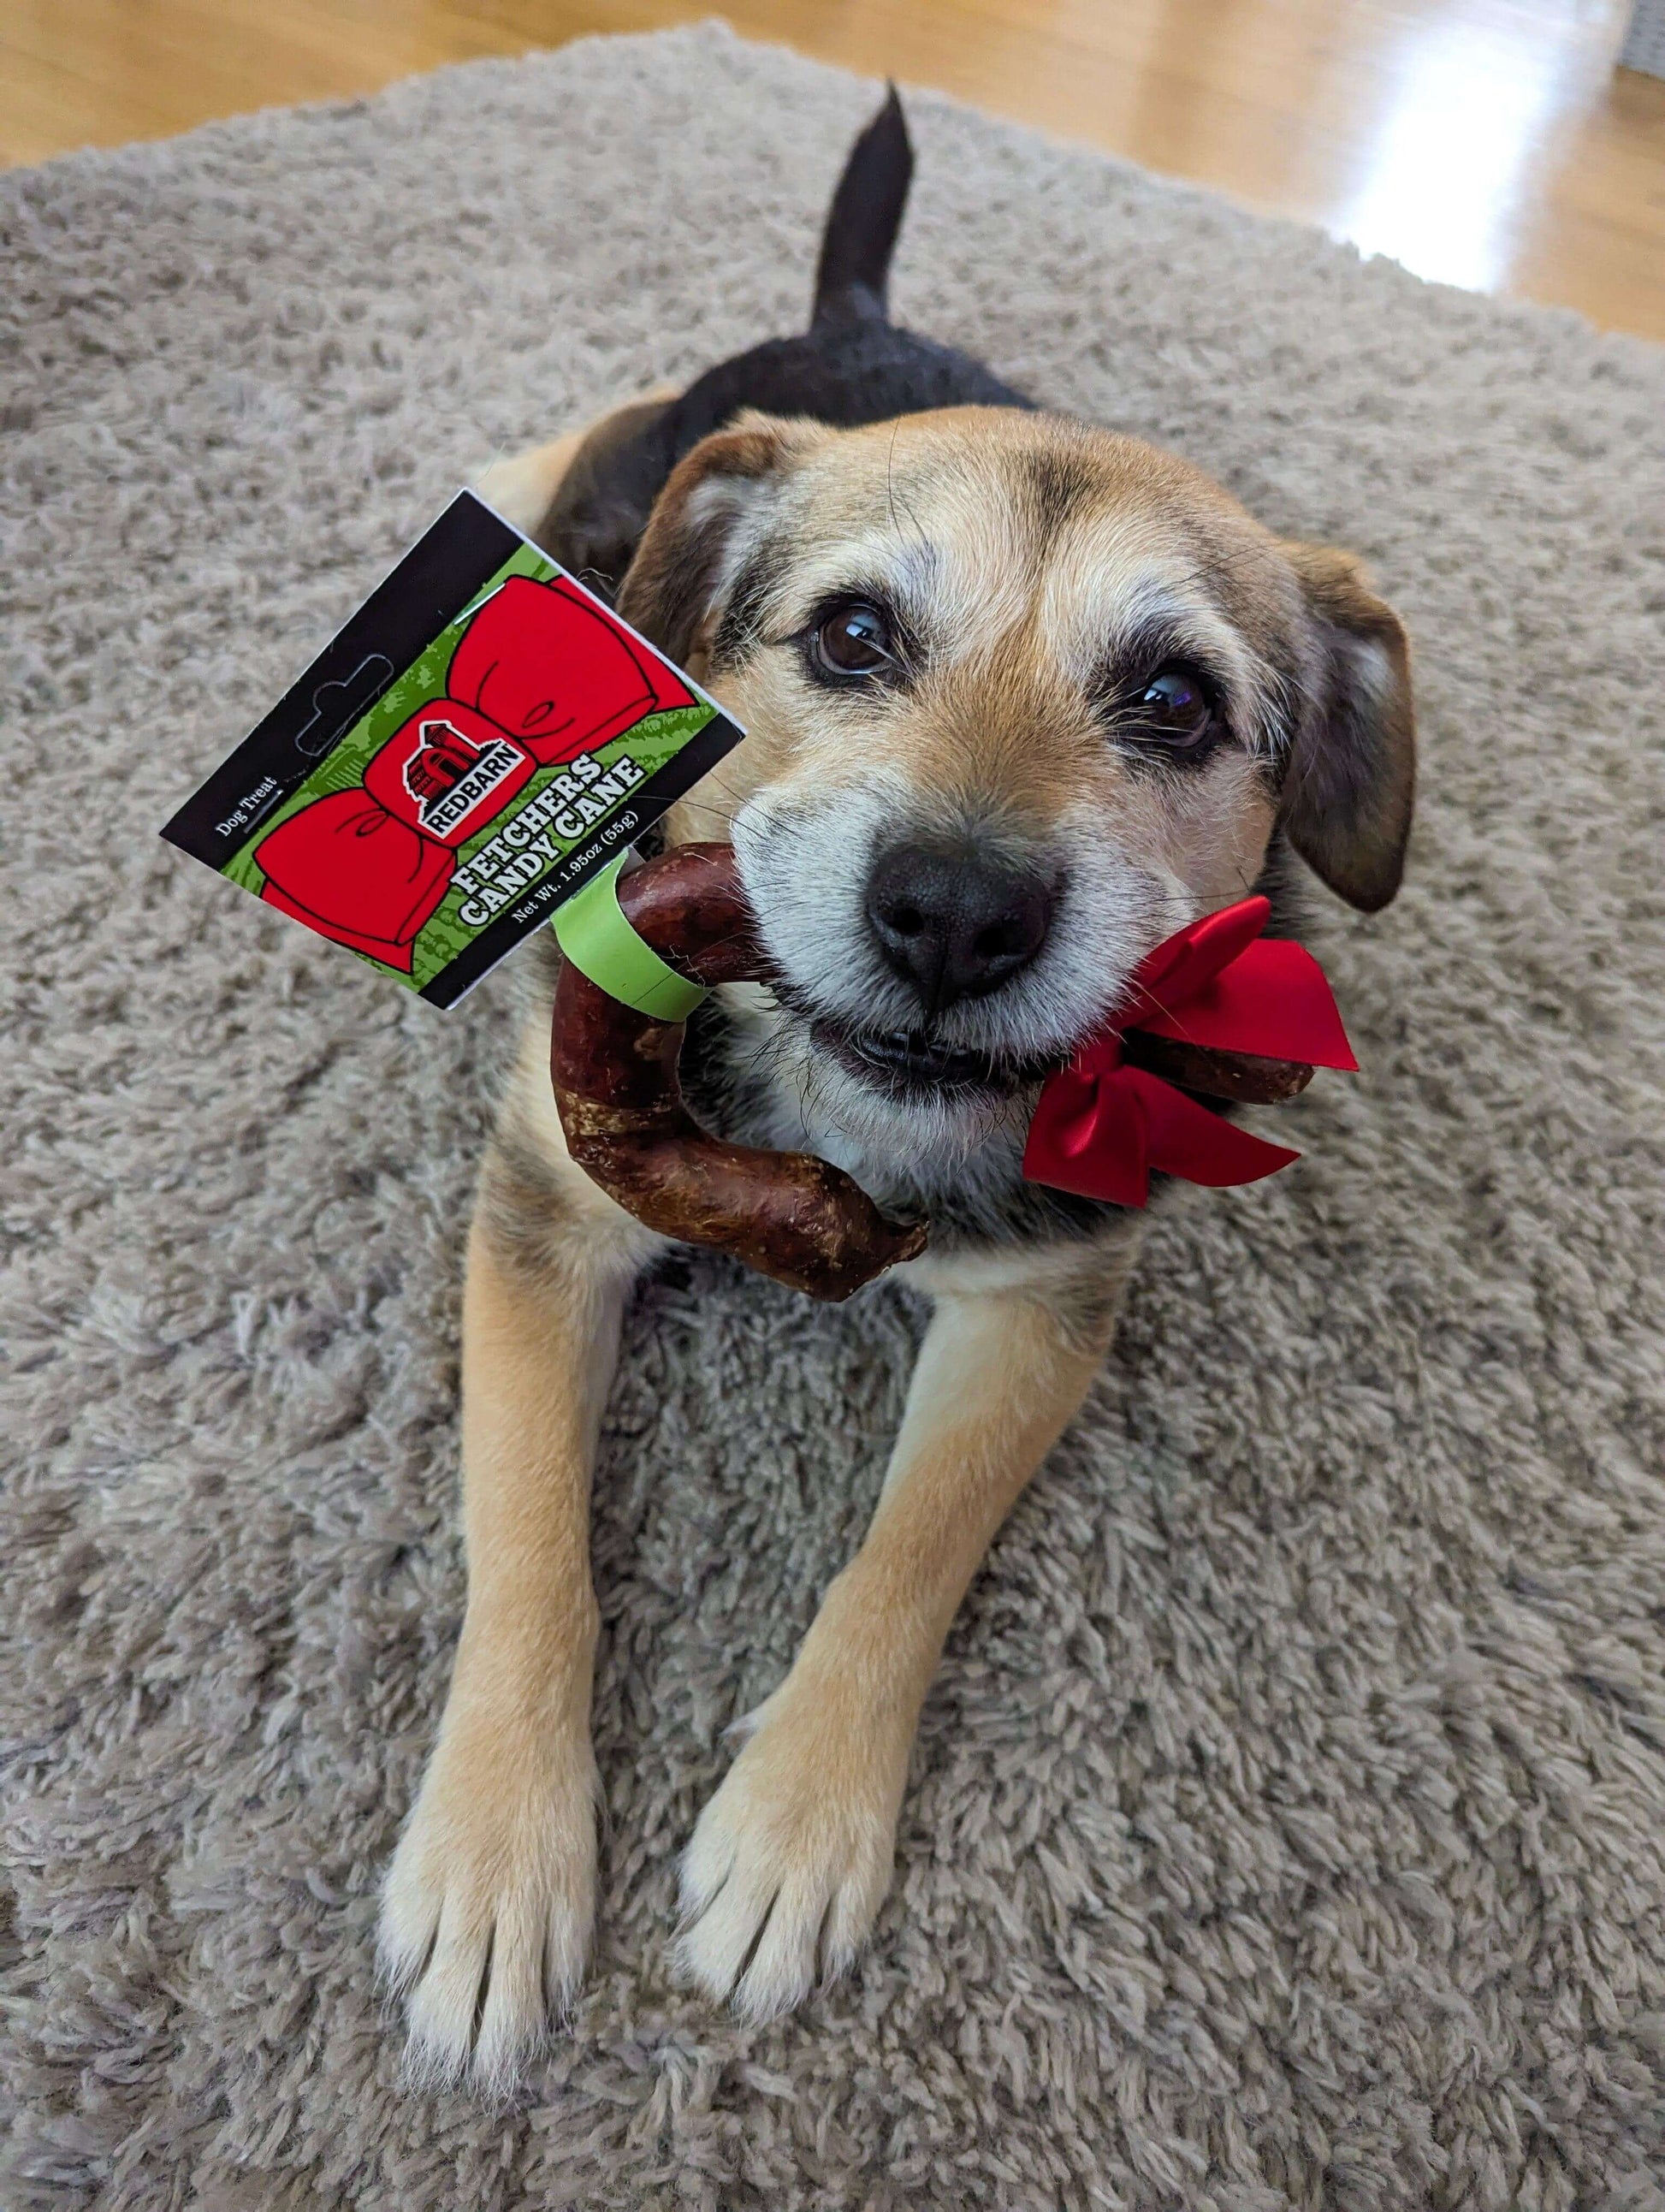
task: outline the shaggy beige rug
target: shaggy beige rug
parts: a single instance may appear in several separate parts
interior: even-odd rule
[[[274,115],[0,179],[5,517],[4,1440],[0,2089],[6,2209],[608,2208],[1651,2207],[1665,2200],[1665,1386],[1662,1326],[1665,356],[1550,315],[1468,297],[922,96],[912,104],[921,165],[896,287],[901,313],[1057,404],[1182,448],[1280,528],[1362,548],[1414,629],[1426,742],[1425,799],[1407,893],[1377,921],[1326,910],[1322,939],[1367,1069],[1293,1109],[1306,1164],[1269,1186],[1178,1203],[1161,1218],[1111,1365],[977,1581],[924,1720],[891,1900],[855,1978],[792,2021],[750,2033],[671,1985],[673,1856],[725,1765],[722,1729],[772,1686],[872,1502],[920,1316],[885,1290],[831,1313],[709,1259],[654,1282],[635,1308],[598,1481],[599,1753],[609,1802],[599,1957],[580,2015],[514,2111],[408,2095],[372,1978],[374,1893],[436,1723],[464,1589],[455,1512],[457,1291],[464,1220],[513,986],[507,974],[444,1018],[185,862],[155,830],[445,497],[482,460],[802,318],[821,209],[873,88],[708,28],[447,73],[361,105]]]

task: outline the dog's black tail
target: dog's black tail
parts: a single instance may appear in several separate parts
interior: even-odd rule
[[[893,82],[884,104],[854,143],[831,202],[823,238],[815,288],[812,326],[868,319],[888,320],[887,290],[890,264],[902,222],[913,173],[913,153],[902,106]]]

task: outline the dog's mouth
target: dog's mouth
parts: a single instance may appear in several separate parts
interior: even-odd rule
[[[811,1023],[813,1043],[851,1074],[896,1098],[933,1097],[1005,1098],[1048,1072],[1039,1064],[945,1045],[919,1032],[857,1030],[822,1018]]]

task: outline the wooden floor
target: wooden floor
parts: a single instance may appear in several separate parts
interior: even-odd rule
[[[860,70],[944,88],[985,107],[1219,189],[1255,206],[1310,218],[1426,276],[1576,307],[1601,324],[1665,338],[1665,82],[1613,69],[1626,0],[728,0],[735,27]],[[0,0],[0,164],[31,162],[72,148],[172,133],[208,118],[272,104],[352,94],[450,60],[553,46],[586,33],[647,28],[713,13],[706,0]]]

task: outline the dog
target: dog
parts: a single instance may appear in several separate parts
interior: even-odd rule
[[[1291,934],[1297,860],[1353,908],[1378,910],[1399,888],[1414,799],[1414,722],[1407,635],[1347,553],[1279,539],[1185,460],[1038,407],[969,358],[891,325],[885,284],[914,164],[895,90],[852,151],[826,221],[811,326],[490,472],[483,493],[712,692],[749,733],[708,785],[665,817],[667,842],[728,837],[780,981],[720,990],[690,1023],[682,1073],[696,1115],[739,1142],[814,1152],[846,1170],[891,1214],[929,1217],[929,1249],[901,1272],[934,1303],[872,1523],[696,1825],[681,1867],[680,1970],[751,2021],[778,2014],[851,1964],[886,1894],[915,1723],[961,1598],[1012,1504],[1079,1405],[1107,1350],[1144,1216],[1024,1182],[1020,1156],[1039,1081],[1109,1016],[1141,958],[1176,928],[1259,887]],[[502,2092],[578,1992],[592,1929],[599,1782],[587,1725],[599,1614],[587,1564],[590,1477],[630,1288],[666,1248],[568,1159],[548,1071],[551,951],[483,1164],[469,1245],[463,1326],[462,1446],[468,1600],[438,1741],[382,1892],[381,1960],[408,2008],[412,2060],[434,2075]]]

